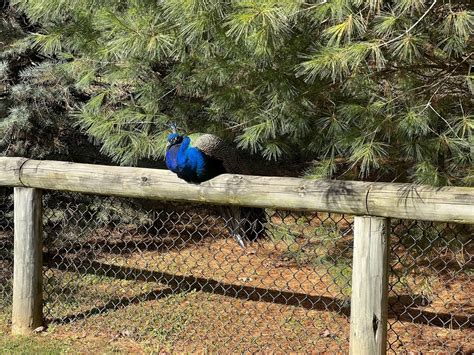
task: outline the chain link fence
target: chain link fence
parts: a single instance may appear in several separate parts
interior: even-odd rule
[[[311,350],[344,352],[348,351],[353,227],[353,216],[328,213],[265,210],[265,235],[241,248],[228,230],[232,220],[223,216],[219,207],[181,204],[64,193],[44,192],[44,310],[47,321],[60,333],[121,339],[126,339],[147,350],[190,351],[306,351]],[[392,219],[390,262],[389,325],[387,349],[391,353],[424,351],[470,353],[474,350],[473,253],[473,226]],[[13,209],[11,190],[5,190],[0,197],[0,302],[4,305],[0,328],[7,329],[11,296]]]
[[[7,188],[0,188],[0,306],[2,310],[8,310],[11,303],[12,289],[13,263],[13,189]],[[5,312],[1,312],[0,317],[0,322],[4,324],[8,323],[9,315]],[[0,330],[3,328],[0,324]]]

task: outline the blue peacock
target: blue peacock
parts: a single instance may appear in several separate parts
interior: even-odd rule
[[[250,174],[248,166],[238,150],[215,135],[209,134],[202,134],[192,141],[190,137],[178,133],[175,126],[172,133],[168,135],[168,146],[166,152],[166,164],[169,170],[176,173],[178,177],[190,183],[202,183],[224,173],[245,174]],[[240,246],[244,248],[246,241],[252,241],[264,233],[265,213],[263,209],[231,206],[221,207],[221,212],[229,227],[230,233],[237,241]]]

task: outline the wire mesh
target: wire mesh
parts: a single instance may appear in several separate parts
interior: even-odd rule
[[[59,323],[72,322],[77,330],[77,320],[85,320],[84,329],[96,328],[98,332],[113,333],[117,337],[126,336],[149,346],[170,347],[172,351],[225,350],[233,351],[284,350],[303,350],[309,348],[343,350],[347,343],[350,285],[350,264],[351,223],[343,216],[275,211],[266,211],[266,236],[254,242],[248,242],[245,249],[240,247],[229,231],[232,219],[223,216],[219,207],[174,205],[134,200],[73,195],[45,195],[45,300],[45,314],[51,321]],[[94,313],[104,314],[109,310],[108,315],[90,320]],[[118,320],[128,318],[126,324]]]
[[[10,319],[12,295],[13,258],[13,200],[12,189],[4,188],[0,188],[0,334],[7,334],[10,328],[11,323]]]
[[[0,305],[2,309],[9,308],[11,301],[13,265],[13,200],[12,189],[0,188]]]
[[[146,350],[189,351],[325,351],[348,352],[353,228],[353,217],[331,213],[309,213],[266,209],[264,218],[258,217],[265,230],[255,241],[246,241],[246,248],[241,248],[234,237],[235,231],[248,232],[255,224],[250,215],[239,214],[242,228],[236,228],[233,219],[238,213],[225,213],[221,207],[167,203],[162,202],[48,192],[44,194],[44,312],[48,323],[56,326],[56,332],[73,333],[79,338],[93,335],[114,342],[127,340]],[[473,348],[473,255],[472,226],[393,219],[391,236],[388,352],[393,353],[412,351],[430,351],[471,353]],[[2,230],[1,224],[11,217],[0,219],[0,237],[4,229],[8,231],[0,244],[0,262],[11,259],[11,222]],[[6,196],[2,205],[3,216],[12,215],[11,197]],[[7,290],[2,297],[10,297]]]
[[[474,258],[473,225],[468,225],[401,220],[394,220],[392,224],[391,249],[391,263],[390,286],[392,302],[389,303],[389,350],[405,349],[407,347],[422,353],[427,351],[471,354],[474,350],[474,305],[473,298],[474,292],[473,275]]]

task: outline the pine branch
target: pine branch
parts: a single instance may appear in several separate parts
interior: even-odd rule
[[[413,25],[408,28],[405,32],[398,36],[388,41],[383,42],[380,46],[388,46],[388,45],[397,41],[402,38],[408,34],[424,19],[433,8],[437,2],[437,0],[433,0],[432,4],[430,6],[418,19]]]

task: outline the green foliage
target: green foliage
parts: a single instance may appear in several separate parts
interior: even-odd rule
[[[0,346],[5,353],[12,354],[30,354],[32,353],[46,355],[60,355],[72,351],[68,343],[55,340],[42,338],[29,336],[17,336],[13,337],[9,333],[0,335]]]
[[[75,111],[80,127],[114,160],[123,164],[133,164],[143,158],[159,159],[163,155],[168,124],[174,121],[187,132],[208,131],[232,140],[240,147],[271,160],[296,159],[315,162],[308,175],[315,176],[411,181],[435,184],[472,184],[473,133],[472,66],[474,15],[468,1],[446,2],[428,2],[423,0],[381,1],[342,0],[309,2],[298,0],[231,0],[140,1],[78,0],[73,3],[60,0],[14,0],[14,4],[39,26],[29,39],[42,54],[54,58],[56,76],[61,75],[88,99]],[[0,64],[0,77],[5,69]]]
[[[58,71],[58,60],[41,55],[34,48],[35,38],[48,37],[49,41],[42,47],[43,53],[52,54],[62,49],[61,37],[59,34],[45,35],[36,35],[30,38],[27,33],[33,28],[22,16],[21,12],[9,7],[7,2],[0,14],[0,41],[2,45],[0,52],[0,155],[21,156],[36,158],[46,158],[89,161],[96,158],[95,149],[87,142],[87,138],[78,131],[68,113],[76,104],[77,100],[74,90],[75,82],[67,78]]]

